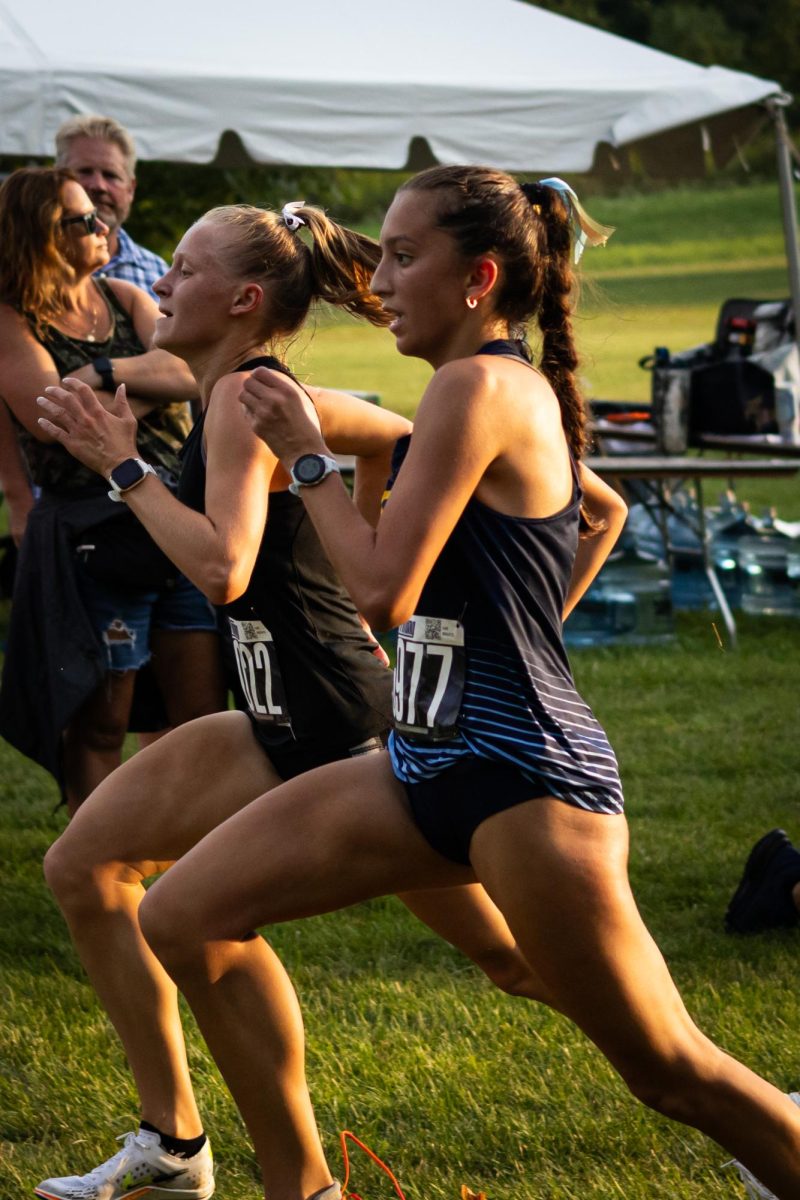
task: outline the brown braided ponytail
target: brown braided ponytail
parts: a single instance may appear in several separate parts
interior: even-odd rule
[[[565,436],[575,458],[580,460],[585,450],[585,405],[577,384],[576,373],[579,361],[572,330],[572,298],[575,286],[575,276],[571,262],[572,246],[572,224],[567,201],[553,188],[541,184],[525,185],[521,189],[542,223],[546,245],[543,266],[540,297],[536,317],[542,336],[541,369],[559,399]]]

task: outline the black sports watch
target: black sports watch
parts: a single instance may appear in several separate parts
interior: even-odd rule
[[[103,389],[112,393],[115,393],[117,385],[115,379],[113,365],[111,359],[106,356],[102,356],[93,360],[92,365],[100,378]]]
[[[125,494],[138,485],[149,474],[156,474],[155,468],[140,458],[129,458],[124,460],[112,470],[109,476],[111,487],[108,493],[109,498],[115,501],[124,501]]]
[[[318,485],[331,473],[340,473],[340,468],[336,460],[325,455],[311,453],[300,456],[290,470],[292,481],[288,489],[292,494],[297,495],[302,487],[312,487]]]

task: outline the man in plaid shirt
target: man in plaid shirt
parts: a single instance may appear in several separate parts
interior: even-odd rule
[[[158,255],[134,242],[122,227],[130,212],[135,190],[136,151],[133,140],[127,130],[112,118],[90,114],[70,118],[56,133],[56,164],[72,170],[96,207],[100,218],[109,228],[108,242],[111,259],[99,273],[104,275],[129,281],[143,289],[152,292],[152,285],[167,269],[167,264]]]

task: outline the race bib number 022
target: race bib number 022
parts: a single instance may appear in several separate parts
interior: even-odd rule
[[[262,725],[287,726],[291,724],[273,638],[268,629],[259,620],[239,621],[229,617],[233,648],[240,682],[251,714]]]
[[[398,632],[393,701],[394,728],[400,733],[428,740],[444,740],[455,736],[465,681],[464,627],[456,620],[415,615],[401,626]]]

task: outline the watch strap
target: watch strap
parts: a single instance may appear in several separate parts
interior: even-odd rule
[[[113,471],[109,478],[110,488],[108,492],[109,499],[116,502],[125,502],[126,495],[146,478],[148,474],[156,475],[157,473],[152,465],[137,457],[132,459],[126,460],[137,464],[141,470],[141,474],[134,482],[124,489],[119,487],[115,482],[113,478]]]
[[[289,486],[290,493],[296,496],[300,494],[300,489],[317,486],[321,483],[332,473],[341,474],[341,470],[338,462],[334,459],[326,455],[314,455],[314,457],[321,459],[324,465],[324,471],[318,478],[312,481],[308,481],[298,480],[295,475],[293,466],[290,472],[292,480]],[[309,457],[304,454],[301,458]]]
[[[110,358],[106,356],[101,356],[93,360],[92,364],[94,368],[101,380],[102,388],[107,391],[114,393],[117,386],[115,378],[113,364]]]

